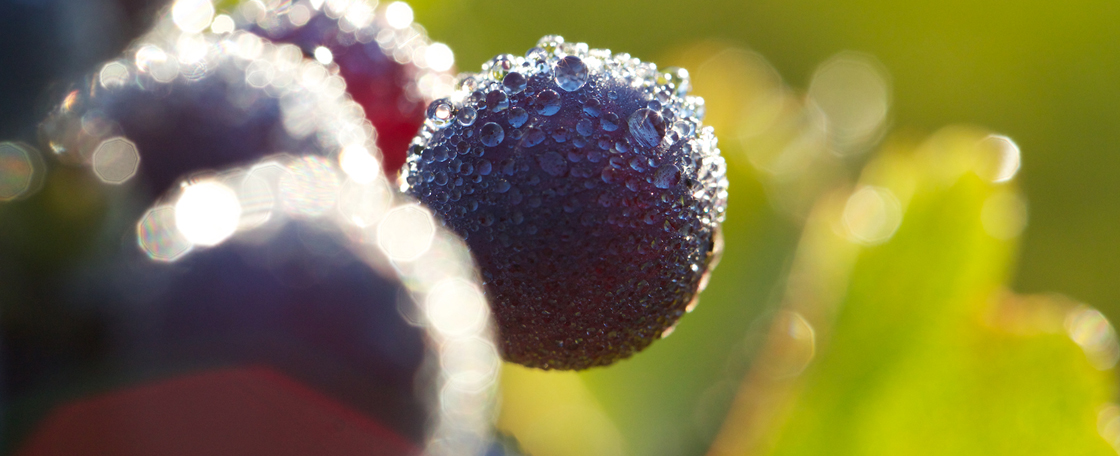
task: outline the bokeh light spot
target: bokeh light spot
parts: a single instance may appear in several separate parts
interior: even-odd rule
[[[889,239],[897,229],[901,221],[901,208],[897,199],[890,190],[881,187],[871,186],[864,186],[849,196],[843,212],[843,222],[848,231],[849,237],[854,242],[869,245],[879,244]]]
[[[486,301],[480,289],[473,284],[461,279],[447,279],[435,285],[426,297],[425,307],[428,318],[435,328],[448,336],[455,337],[466,335],[478,331],[485,320]]]
[[[286,210],[293,215],[308,217],[316,217],[322,215],[335,205],[340,189],[340,180],[334,169],[325,158],[316,156],[304,156],[288,165],[288,172],[281,177],[279,184],[280,196]]]
[[[1120,358],[1120,348],[1115,331],[1106,317],[1097,310],[1088,306],[1082,305],[1071,310],[1066,319],[1065,326],[1069,337],[1082,348],[1090,362],[1098,369],[1103,370],[1112,369]]]
[[[831,58],[820,66],[813,75],[808,91],[809,99],[822,110],[827,118],[830,131],[842,143],[859,143],[873,138],[880,130],[886,119],[890,103],[890,90],[887,73],[872,56],[851,52],[843,52]]]
[[[977,171],[980,176],[994,183],[1007,182],[1014,178],[1021,166],[1021,153],[1017,144],[1007,136],[999,135],[991,135],[982,140],[981,155]]]
[[[135,144],[123,137],[114,137],[101,142],[95,150],[91,158],[92,169],[96,176],[103,182],[111,184],[121,184],[132,178],[137,172],[140,161],[139,152]]]
[[[360,227],[369,227],[380,221],[392,203],[392,192],[383,180],[377,180],[367,183],[360,183],[352,179],[346,181],[341,188],[338,205],[340,211],[348,222]]]
[[[102,87],[109,89],[120,87],[128,83],[130,75],[127,67],[123,64],[119,62],[110,62],[103,66],[98,75],[99,81]]]
[[[191,250],[192,246],[191,242],[182,235],[176,227],[175,210],[172,206],[160,206],[151,209],[142,217],[137,227],[138,243],[142,250],[151,258],[158,261],[175,261]]]
[[[241,215],[241,207],[236,193],[226,185],[216,181],[202,181],[185,187],[174,207],[175,225],[186,239],[196,245],[211,246],[216,245],[232,235],[238,227]]]
[[[211,25],[216,10],[210,0],[177,0],[171,10],[172,19],[175,25],[181,30],[188,33],[197,33],[201,32]]]
[[[38,169],[34,160],[34,154],[38,153],[11,142],[2,142],[0,146],[0,201],[8,201],[16,199],[28,193],[31,188],[37,174],[41,173],[45,170]]]
[[[435,223],[429,211],[415,204],[409,204],[392,209],[378,225],[377,234],[378,245],[391,260],[406,262],[415,260],[423,255],[430,248],[435,232]]]
[[[454,65],[454,55],[452,50],[445,44],[437,42],[427,47],[425,54],[425,60],[427,65],[430,69],[438,72],[447,71]]]
[[[452,386],[460,390],[475,393],[482,392],[496,382],[500,364],[497,351],[493,344],[486,340],[478,337],[470,337],[443,344],[441,348],[441,358],[442,364]]]
[[[164,50],[157,46],[149,44],[141,47],[136,53],[136,65],[139,70],[148,74],[157,82],[166,83],[175,79],[179,71],[179,67],[178,62],[175,57],[167,54]]]
[[[211,31],[216,34],[224,34],[229,33],[235,30],[236,24],[231,16],[225,14],[221,14],[216,16],[210,25]]]
[[[320,46],[315,48],[313,54],[316,60],[320,63],[324,65],[328,65],[333,63],[334,59],[332,51],[328,47]]]
[[[378,178],[382,175],[382,169],[379,161],[366,147],[358,145],[344,147],[339,156],[340,168],[352,179],[360,183],[368,183]]]
[[[413,9],[406,3],[397,1],[388,5],[385,11],[386,19],[387,23],[392,27],[398,29],[404,29],[410,26],[414,19]]]

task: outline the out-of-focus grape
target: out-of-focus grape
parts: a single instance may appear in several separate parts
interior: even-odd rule
[[[291,2],[243,1],[231,9],[229,18],[241,28],[261,35],[279,43],[290,43],[298,46],[306,56],[314,58],[345,79],[349,93],[361,106],[377,131],[376,141],[384,156],[383,165],[386,173],[393,176],[404,163],[408,145],[423,123],[425,109],[430,101],[447,95],[451,91],[454,56],[448,45],[430,42],[424,29],[413,21],[413,11],[407,3],[398,1],[381,4],[367,0],[343,1],[318,1],[300,0]]]
[[[105,203],[89,251],[69,256],[28,284],[0,283],[5,313],[5,444],[26,454],[103,451],[119,454],[152,454],[175,442],[189,442],[179,450],[195,453],[238,453],[238,445],[320,454],[319,439],[334,441],[335,454],[376,451],[379,438],[395,450],[429,454],[475,454],[488,446],[498,359],[476,272],[462,243],[430,221],[424,236],[387,237],[394,215],[418,206],[392,190],[381,169],[373,126],[345,92],[345,81],[292,45],[277,45],[243,31],[219,35],[202,30],[216,19],[205,1],[183,0],[121,58],[105,63],[67,93],[40,131],[56,165],[45,186],[52,199],[80,201],[74,187],[51,185],[51,178],[88,182]],[[26,154],[14,154],[12,194],[28,192]],[[281,412],[226,416],[261,406],[261,400]],[[152,408],[165,409],[168,419],[137,419]],[[122,447],[118,435],[148,435]],[[233,391],[245,393],[228,401],[210,400]],[[3,209],[25,217],[17,200]],[[6,219],[7,227],[29,221]]]

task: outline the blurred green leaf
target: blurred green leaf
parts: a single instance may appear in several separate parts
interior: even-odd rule
[[[914,152],[890,152],[870,164],[852,197],[807,226],[806,231],[838,231],[855,241],[868,242],[859,232],[861,212],[852,208],[862,188],[874,188],[896,198],[905,215],[895,233],[884,243],[863,248],[855,258],[833,322],[825,310],[810,320],[819,333],[816,359],[800,377],[785,384],[786,402],[770,408],[767,420],[742,410],[759,402],[742,394],[781,394],[777,388],[744,388],[713,454],[771,454],[780,455],[859,454],[1110,454],[1114,452],[1096,432],[1097,413],[1113,395],[1113,372],[1096,370],[1082,351],[1062,330],[1062,320],[1081,310],[1055,302],[1042,304],[1044,318],[1022,318],[1020,314],[1041,314],[1000,292],[1014,257],[1013,243],[995,238],[981,216],[992,197],[1008,191],[1006,185],[986,182],[974,172],[984,162],[978,145],[984,133],[965,129],[946,129]],[[758,436],[755,442],[736,438],[747,432]],[[747,424],[766,427],[765,431],[739,428]]]

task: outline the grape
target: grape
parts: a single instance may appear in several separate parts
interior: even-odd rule
[[[500,330],[503,354],[509,361],[546,369],[579,369],[607,365],[629,356],[669,333],[681,316],[691,309],[719,253],[719,226],[724,217],[727,193],[726,169],[711,128],[702,126],[703,100],[687,95],[690,86],[686,70],[662,69],[630,57],[547,36],[523,57],[501,54],[482,66],[482,73],[461,75],[458,92],[430,104],[424,130],[413,143],[402,177],[404,189],[428,205],[450,229],[465,238],[480,267]]]

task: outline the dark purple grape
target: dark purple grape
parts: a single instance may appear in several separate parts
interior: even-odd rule
[[[61,104],[40,127],[45,145],[64,161],[88,164],[100,179],[111,184],[129,183],[148,195],[162,195],[178,181],[194,174],[250,162],[277,153],[336,157],[347,146],[356,146],[376,155],[376,148],[357,104],[345,96],[343,80],[316,62],[304,58],[296,46],[278,46],[245,32],[224,35],[179,33],[166,20],[126,51],[123,58],[106,63],[69,92]]]
[[[126,232],[111,232],[93,256],[73,262],[33,290],[37,312],[53,316],[40,330],[3,334],[7,382],[4,396],[7,414],[22,425],[9,433],[19,443],[54,423],[43,418],[78,408],[85,415],[101,413],[81,407],[90,400],[135,398],[134,392],[225,372],[264,369],[326,398],[349,414],[400,435],[428,454],[470,454],[483,446],[489,427],[488,403],[498,367],[483,297],[464,249],[454,249],[454,237],[437,229],[430,215],[406,197],[393,194],[378,171],[372,183],[356,183],[324,157],[272,156],[247,168],[226,170],[190,181],[143,214]],[[270,426],[249,424],[258,434],[241,436],[215,448],[267,438]],[[180,420],[190,428],[206,430],[206,408]],[[44,345],[79,343],[82,350],[53,356]],[[229,383],[206,383],[215,393],[221,395]],[[160,435],[186,435],[163,427]],[[76,326],[65,337],[52,333]],[[220,431],[207,439],[227,439]],[[253,388],[245,394],[264,394]]]
[[[703,100],[687,95],[690,83],[684,69],[665,69],[605,50],[589,50],[586,44],[565,43],[561,37],[547,36],[523,58],[502,54],[484,65],[481,73],[461,75],[458,92],[429,106],[425,127],[412,145],[401,186],[429,206],[455,232],[464,237],[481,268],[492,307],[499,323],[503,354],[511,362],[548,369],[578,369],[606,365],[629,356],[666,334],[693,303],[718,252],[718,228],[724,217],[727,193],[724,163],[710,127],[702,127]],[[458,121],[465,110],[473,122]]]

